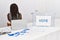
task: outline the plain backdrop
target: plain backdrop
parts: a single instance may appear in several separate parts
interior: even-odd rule
[[[51,12],[56,13],[56,18],[60,18],[60,0],[0,0],[0,27],[5,27],[8,21],[7,19],[7,15],[10,11],[10,6],[12,3],[16,3],[17,4],[19,8],[19,12],[23,15],[23,19],[27,21],[27,22],[31,22],[32,20],[32,14],[31,13],[35,11],[36,10],[37,10],[41,13],[46,13],[47,11],[48,15],[50,11]]]

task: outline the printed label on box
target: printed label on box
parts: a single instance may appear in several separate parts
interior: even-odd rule
[[[41,26],[50,26],[51,24],[51,16],[36,16],[36,25]]]

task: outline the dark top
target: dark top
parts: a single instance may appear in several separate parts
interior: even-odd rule
[[[15,20],[20,19],[21,20],[22,19],[22,15],[19,13],[17,13],[15,17],[14,14],[12,17],[11,13],[8,13],[7,17],[10,22],[12,21],[10,20]]]

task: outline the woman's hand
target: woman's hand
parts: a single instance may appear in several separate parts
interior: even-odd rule
[[[7,26],[11,26],[11,22],[7,22]]]

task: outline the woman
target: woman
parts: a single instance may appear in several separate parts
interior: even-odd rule
[[[12,5],[11,3],[10,9],[10,13],[8,13],[7,17],[9,22],[10,22],[9,24],[11,23],[11,20],[23,19],[22,18],[22,16],[20,12],[19,14],[18,7],[14,2]],[[8,26],[9,26],[9,25],[8,25]]]

